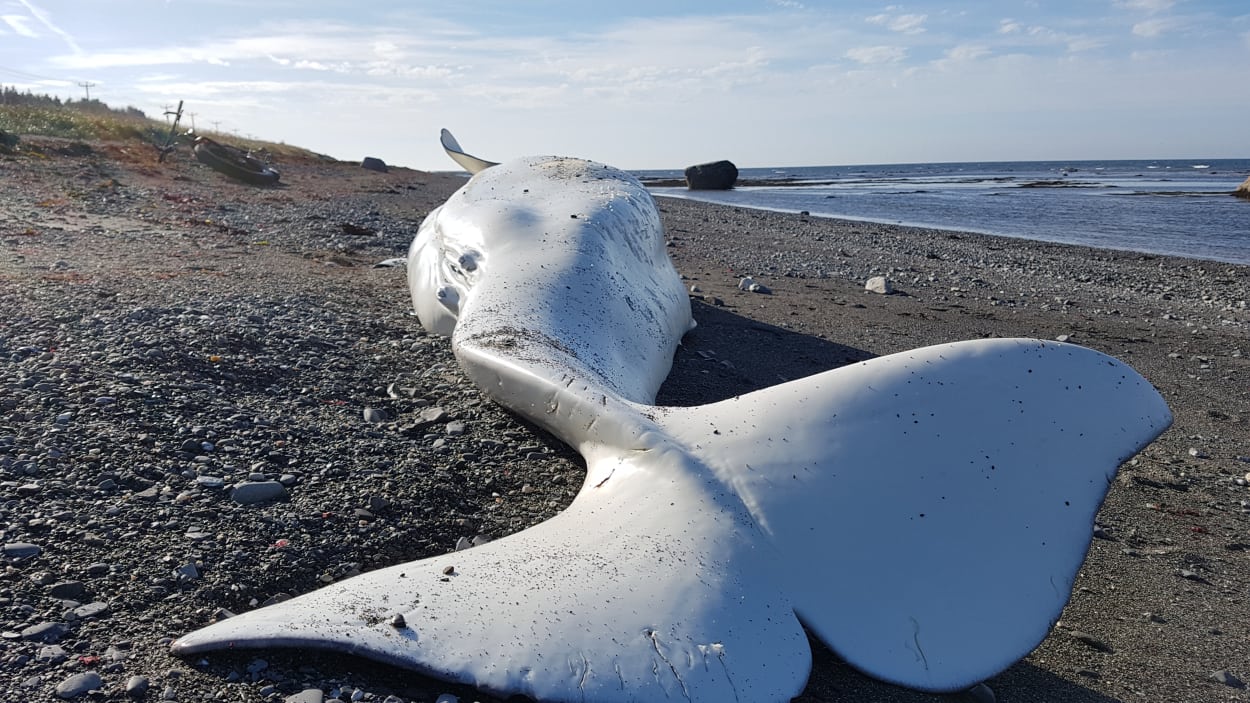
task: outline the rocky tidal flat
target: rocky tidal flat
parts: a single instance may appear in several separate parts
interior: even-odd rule
[[[558,513],[582,485],[581,458],[547,435],[490,403],[462,376],[445,340],[424,333],[410,311],[402,268],[373,266],[404,253],[423,216],[464,181],[459,176],[395,169],[384,175],[345,163],[307,159],[280,164],[282,186],[261,189],[230,181],[179,153],[166,164],[134,145],[33,140],[0,160],[0,638],[0,700],[377,701],[496,700],[484,694],[349,657],[290,651],[242,651],[179,659],[167,654],[170,640],[211,621],[383,566],[445,553],[505,536]],[[672,256],[691,287],[698,328],[687,335],[659,401],[673,405],[708,402],[869,357],[936,343],[990,336],[1028,336],[1082,343],[1128,361],[1161,390],[1177,418],[1172,429],[1123,467],[1102,511],[1073,599],[1049,638],[1028,658],[988,683],[1000,701],[1246,701],[1250,668],[1250,267],[660,200]],[[816,644],[815,668],[803,701],[938,701],[865,678]],[[846,564],[846,578],[873,579],[873,564]],[[868,292],[867,280],[887,278],[892,295]],[[739,288],[747,276],[762,288]]]

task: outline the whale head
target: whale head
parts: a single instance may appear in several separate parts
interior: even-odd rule
[[[461,305],[480,276],[483,263],[480,229],[460,219],[445,217],[441,206],[431,212],[423,222],[410,248],[407,260],[409,287],[414,307],[422,325],[426,330],[445,336],[451,336],[458,319]]]

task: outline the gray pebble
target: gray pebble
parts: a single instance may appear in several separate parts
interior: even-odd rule
[[[73,600],[80,601],[86,597],[88,593],[84,584],[80,581],[66,581],[53,584],[49,589],[48,593],[51,597],[64,600]]]
[[[57,665],[65,661],[67,655],[64,649],[58,645],[49,645],[39,649],[36,655],[36,661]]]
[[[55,689],[55,694],[62,699],[74,698],[85,694],[90,691],[102,688],[103,682],[99,674],[93,671],[87,671],[72,676],[58,684]]]
[[[422,423],[436,423],[442,421],[448,417],[448,413],[441,407],[436,406],[424,409],[419,416]]]
[[[55,575],[49,572],[37,572],[31,576],[31,581],[36,584],[42,586],[47,586],[55,582]]]
[[[250,674],[258,674],[268,668],[269,665],[267,661],[263,659],[258,658],[251,661],[245,670]]]
[[[110,604],[98,601],[83,605],[73,610],[74,615],[81,619],[86,619],[108,613],[110,609]]]
[[[324,699],[324,693],[321,689],[310,688],[289,696],[285,698],[285,703],[323,703]]]
[[[289,495],[285,487],[277,481],[260,481],[258,482],[248,482],[237,484],[231,494],[231,500],[242,505],[249,505],[274,500],[289,500]]]
[[[1246,684],[1226,669],[1213,672],[1208,676],[1209,679],[1230,687],[1240,689],[1246,688]]]
[[[125,686],[125,692],[128,697],[135,698],[141,698],[145,696],[150,684],[149,679],[143,676],[137,675],[130,677]]]
[[[6,543],[3,548],[4,556],[12,558],[26,558],[36,556],[40,554],[42,550],[39,546],[33,544],[21,542]]]
[[[65,623],[57,622],[44,622],[26,628],[21,631],[21,638],[28,640],[49,643],[54,643],[58,641],[67,634],[69,628]]]
[[[390,420],[388,413],[381,409],[369,407],[363,410],[363,417],[366,422],[377,424],[384,423]]]
[[[1077,630],[1073,630],[1068,634],[1073,638],[1098,651],[1106,653],[1113,653],[1112,648],[1104,642],[1087,633]]]

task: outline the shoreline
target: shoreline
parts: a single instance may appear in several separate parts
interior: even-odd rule
[[[1102,247],[1076,242],[1063,241],[1058,239],[1044,239],[979,229],[967,226],[946,226],[870,217],[862,217],[844,214],[828,214],[795,209],[777,208],[757,205],[731,204],[702,199],[697,195],[690,196],[673,193],[651,192],[654,198],[692,201],[722,207],[749,209],[784,215],[795,215],[853,223],[868,223],[948,233],[980,235],[1005,239],[1052,244],[1105,251],[1112,251],[1156,257],[1163,257],[1237,266],[1250,266],[1250,263],[1216,258],[1207,258],[1131,248]],[[653,184],[647,184],[649,190]]]
[[[259,702],[313,688],[425,702],[451,691],[465,700],[497,700],[467,688],[333,655],[267,650],[175,659],[167,641],[208,621],[217,609],[246,610],[279,594],[304,592],[353,573],[452,551],[460,538],[499,538],[556,514],[573,496],[584,474],[575,453],[482,399],[457,368],[444,339],[424,334],[409,311],[402,270],[372,268],[372,263],[403,254],[422,217],[465,180],[401,169],[378,175],[350,164],[282,163],[283,188],[257,189],[230,183],[180,153],[167,164],[105,144],[87,154],[0,159],[0,177],[14,186],[0,196],[0,397],[0,465],[7,503],[0,504],[4,543],[39,546],[36,557],[7,557],[5,632],[61,621],[67,630],[57,642],[5,639],[6,699],[41,699],[76,672],[94,670],[117,696],[134,675],[184,701],[217,696]],[[671,255],[694,294],[695,329],[684,340],[658,402],[681,405],[708,402],[862,359],[942,342],[990,336],[1062,337],[1126,360],[1162,391],[1177,418],[1171,430],[1123,468],[1098,518],[1099,532],[1062,621],[1034,653],[988,683],[1002,701],[1246,701],[1247,691],[1210,678],[1219,670],[1250,681],[1250,624],[1244,619],[1250,576],[1250,489],[1235,482],[1250,469],[1250,267],[967,233],[791,215],[677,199],[659,199]],[[942,701],[865,678],[817,646],[811,681],[800,701]],[[253,475],[283,485],[287,499],[252,506],[232,500],[228,487]],[[79,582],[81,603],[106,602],[107,610],[79,617],[52,586]],[[877,274],[893,279],[896,295],[865,293],[864,280]],[[735,285],[749,274],[773,290],[769,295],[740,291]],[[872,564],[847,564],[847,578],[872,579]],[[361,419],[366,407],[384,411],[385,423]],[[448,415],[432,423],[421,418],[430,406]]]

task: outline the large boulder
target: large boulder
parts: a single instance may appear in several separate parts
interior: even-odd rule
[[[725,160],[690,166],[684,170],[688,190],[725,190],[733,188],[738,176],[738,169],[732,162]]]
[[[1250,178],[1248,178],[1232,193],[1236,196],[1245,199],[1250,200]]]
[[[361,163],[361,168],[382,173],[387,173],[389,170],[387,165],[382,159],[374,157],[365,157]]]

